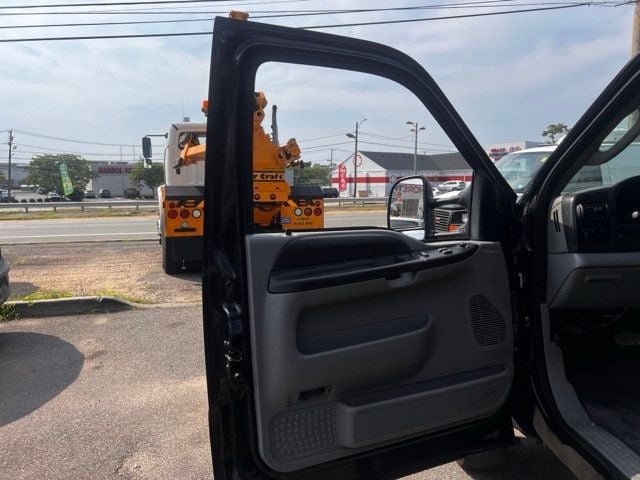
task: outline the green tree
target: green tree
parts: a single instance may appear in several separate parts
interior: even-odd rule
[[[162,185],[164,182],[164,169],[163,164],[155,163],[149,168],[144,168],[143,159],[140,159],[140,161],[136,163],[129,175],[129,178],[132,184],[136,185],[139,189],[145,186],[149,187],[152,191],[155,198],[155,192],[158,186]]]
[[[303,168],[297,167],[294,168],[294,185],[318,185],[316,186],[330,185],[330,171],[328,166],[314,165],[308,166],[305,164]]]
[[[5,175],[1,170],[0,172],[0,185],[5,185],[3,184],[7,183],[7,179]]]
[[[72,196],[76,196],[85,189],[88,182],[92,179],[97,177],[97,173],[90,170],[90,162],[82,157],[77,155],[69,154],[45,154],[34,156],[27,168],[27,177],[24,183],[41,186],[48,191],[62,191],[62,185],[59,165],[64,162],[67,166],[68,172],[75,190]]]
[[[542,136],[549,138],[552,143],[555,143],[557,137],[561,135],[565,134],[569,132],[569,128],[566,124],[560,123],[554,123],[556,124],[551,124],[547,126],[545,130],[542,132]]]

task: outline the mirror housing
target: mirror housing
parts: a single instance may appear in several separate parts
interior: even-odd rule
[[[424,232],[424,239],[433,236],[435,229],[434,201],[432,188],[430,182],[423,176],[410,176],[399,179],[392,187],[389,195],[387,211],[387,228],[398,231],[415,231]]]
[[[142,138],[142,147],[143,157],[147,160],[151,159],[152,157],[152,150],[151,141],[150,137],[146,136]]]

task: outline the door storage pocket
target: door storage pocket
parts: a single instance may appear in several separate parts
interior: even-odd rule
[[[357,448],[376,443],[420,433],[426,433],[444,426],[450,426],[464,422],[489,416],[497,411],[505,401],[509,391],[511,378],[507,369],[502,364],[459,374],[364,395],[345,400],[336,404],[336,420],[338,444],[344,447]]]

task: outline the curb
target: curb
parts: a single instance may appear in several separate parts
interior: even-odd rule
[[[13,307],[13,312],[17,315],[18,319],[25,318],[59,316],[82,315],[101,313],[110,313],[143,308],[143,305],[131,302],[114,297],[107,297],[91,296],[89,297],[73,297],[50,300],[24,301],[12,301],[6,302],[6,305]]]

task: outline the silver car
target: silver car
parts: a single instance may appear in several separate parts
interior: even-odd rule
[[[9,277],[9,272],[10,268],[9,263],[2,255],[2,252],[0,248],[0,304],[4,303],[8,298],[10,294]]]

